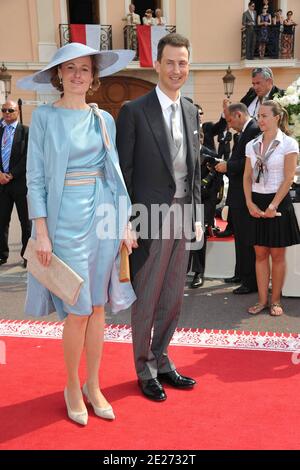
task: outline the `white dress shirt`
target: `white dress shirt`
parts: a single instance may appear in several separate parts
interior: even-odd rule
[[[171,121],[172,105],[174,104],[178,104],[177,110],[176,113],[176,122],[177,126],[181,131],[183,130],[182,123],[182,115],[181,104],[180,100],[181,96],[180,93],[178,98],[175,102],[170,99],[159,87],[159,85],[156,86],[156,91],[158,99],[160,103],[165,121],[171,133]]]
[[[253,182],[252,187],[253,192],[264,194],[272,194],[277,192],[284,179],[284,161],[287,155],[293,153],[299,154],[299,146],[297,141],[293,137],[288,136],[279,129],[275,139],[279,141],[279,145],[275,149],[267,161],[267,166],[268,172],[266,181],[262,177],[259,183]],[[254,140],[259,141],[262,146],[263,134],[249,142],[246,147],[246,157],[250,159],[252,168],[254,168],[257,159],[253,147]],[[271,141],[269,148],[270,148],[274,141]]]
[[[262,102],[261,104],[258,95],[253,101],[252,101],[248,107],[248,111],[251,117],[257,119],[258,114],[260,107],[263,102],[268,100],[269,98],[269,93],[263,97]]]
[[[171,106],[174,104],[178,104],[176,115],[176,123],[179,128],[183,133],[183,121],[181,105],[180,99],[181,97],[180,93],[178,98],[174,103],[159,87],[157,84],[156,89],[157,96],[161,106],[163,115],[166,123],[171,133],[171,114],[172,110]],[[196,241],[200,241],[203,235],[203,230],[201,221],[195,221],[196,235]]]

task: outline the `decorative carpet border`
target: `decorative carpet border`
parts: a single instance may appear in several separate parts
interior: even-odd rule
[[[248,350],[256,350],[286,352],[300,352],[300,334],[269,333],[265,332],[251,332],[228,330],[223,330],[177,329],[174,334],[171,344],[178,346],[185,346],[209,348],[218,348]],[[55,322],[25,321],[0,320],[0,336],[35,338],[62,339],[63,322]],[[132,339],[131,336],[131,327],[122,325],[107,325],[105,329],[105,341],[112,342],[130,343]]]

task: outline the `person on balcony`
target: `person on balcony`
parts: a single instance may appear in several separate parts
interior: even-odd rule
[[[130,4],[129,7],[129,13],[122,19],[127,22],[127,25],[132,25],[130,26],[136,25],[140,25],[141,23],[140,15],[136,14],[135,11],[135,6],[134,4]]]
[[[274,30],[275,42],[275,50],[274,54],[275,58],[279,58],[280,54],[281,34],[282,36],[283,28],[283,24],[284,20],[283,16],[282,11],[283,10],[280,9],[276,10],[273,19]]]
[[[293,57],[293,48],[294,32],[294,28],[296,24],[293,19],[293,14],[292,10],[287,12],[287,17],[284,21],[283,23],[284,27],[283,31],[282,38],[281,57],[284,59],[292,59]]]
[[[155,18],[153,18],[153,11],[151,9],[147,9],[145,12],[145,16],[143,18],[143,23],[144,25],[153,26],[155,25]]]
[[[155,15],[154,22],[155,20],[155,25],[159,26],[163,26],[167,24],[167,22],[166,18],[162,16],[162,10],[158,8],[155,11]]]
[[[266,8],[268,13],[269,13],[272,17],[274,13],[274,9],[272,3],[273,3],[272,0],[263,0],[262,8],[261,9],[261,14],[264,8]]]
[[[246,36],[246,60],[253,60],[256,42],[256,36],[255,29],[257,14],[255,10],[255,4],[252,0],[248,5],[248,10],[243,13],[242,22],[243,28],[245,28]]]
[[[136,27],[141,24],[141,20],[140,15],[136,14],[135,11],[135,5],[130,3],[129,8],[129,13],[122,20],[126,22],[127,26],[128,27],[124,27],[126,48],[137,51],[137,36]]]
[[[263,59],[265,55],[266,45],[268,43],[269,39],[269,25],[270,27],[272,23],[272,19],[271,16],[268,12],[267,6],[263,6],[262,12],[258,17],[258,26],[260,27],[259,32],[259,37],[258,41],[259,45],[259,59]]]

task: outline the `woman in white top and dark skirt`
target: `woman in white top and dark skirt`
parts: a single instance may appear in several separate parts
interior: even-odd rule
[[[244,190],[248,209],[251,217],[250,226],[250,244],[254,245],[256,256],[256,269],[259,297],[259,302],[247,310],[251,314],[257,314],[268,308],[271,315],[276,316],[282,315],[283,311],[280,301],[286,266],[285,259],[285,248],[300,243],[300,232],[289,192],[294,177],[299,151],[299,146],[296,140],[289,136],[287,111],[276,102],[271,100],[263,103],[260,108],[258,116],[258,121],[262,134],[247,144],[246,151],[246,163],[244,175]],[[270,255],[272,260],[272,288],[271,303],[268,302],[268,292],[270,277]]]

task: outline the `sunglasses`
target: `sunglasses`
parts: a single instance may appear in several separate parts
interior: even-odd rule
[[[3,108],[1,109],[2,113],[13,113],[17,111],[16,109],[8,108]]]

